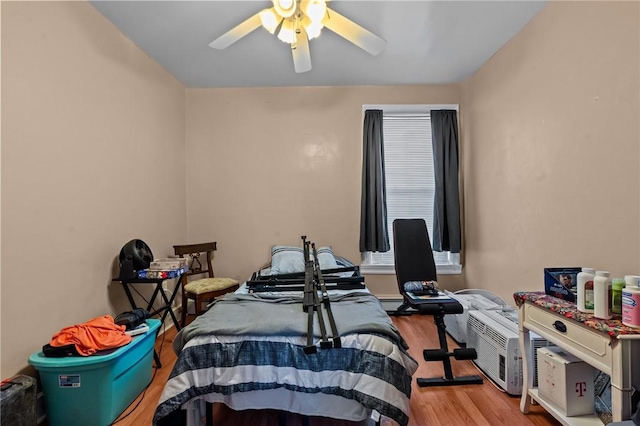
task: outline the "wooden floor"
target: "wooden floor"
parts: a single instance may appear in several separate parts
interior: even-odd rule
[[[436,327],[431,316],[414,315],[402,317],[392,317],[394,322],[409,345],[411,355],[418,361],[420,366],[415,374],[411,397],[409,426],[436,425],[489,425],[493,426],[504,425],[551,425],[555,426],[560,424],[540,406],[532,405],[530,413],[526,415],[522,414],[519,409],[520,398],[510,396],[503,392],[486,377],[482,385],[473,385],[445,387],[429,387],[421,388],[416,385],[415,378],[422,377],[443,377],[442,362],[425,362],[422,358],[422,350],[426,348],[435,349],[439,347]],[[171,328],[157,338],[156,347],[161,356],[162,368],[154,370],[154,377],[148,389],[131,404],[120,417],[116,425],[123,426],[135,426],[150,425],[157,402],[176,358],[171,346],[176,329]],[[214,404],[214,425],[253,426],[278,425],[278,413],[271,411],[251,411],[236,412],[220,404]],[[471,361],[457,361],[452,359],[453,376],[483,375]],[[359,423],[339,421],[322,418],[310,418],[310,426],[332,425],[341,426],[360,426]],[[298,426],[302,424],[300,416],[287,414],[287,426]],[[397,422],[384,418],[380,421],[382,426],[396,426]],[[459,346],[449,338],[449,351]]]

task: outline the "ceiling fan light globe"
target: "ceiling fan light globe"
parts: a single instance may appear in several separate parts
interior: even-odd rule
[[[274,8],[268,8],[260,12],[260,18],[262,26],[268,31],[272,34],[274,34],[276,29],[282,20],[281,16],[277,15]]]
[[[282,41],[291,44],[296,41],[295,30],[294,32],[293,22],[289,20],[284,20],[284,21],[278,34],[278,38]]]
[[[306,10],[303,11],[309,18],[312,22],[316,23],[320,23],[324,18],[326,14],[326,4],[324,0],[312,0],[307,3]]]
[[[316,38],[320,36],[323,25],[320,23],[311,22],[309,25],[305,26],[305,29],[309,40]]]

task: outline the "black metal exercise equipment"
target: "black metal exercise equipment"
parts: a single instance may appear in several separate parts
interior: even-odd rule
[[[425,221],[421,219],[396,219],[393,223],[393,236],[396,276],[400,293],[403,297],[403,303],[394,311],[388,312],[389,315],[409,315],[413,312],[407,310],[414,309],[416,313],[426,315],[433,315],[438,331],[440,348],[423,350],[424,361],[442,361],[444,369],[445,377],[429,378],[417,378],[417,384],[422,387],[431,386],[447,386],[467,384],[482,384],[482,378],[477,375],[458,377],[453,376],[450,357],[460,360],[471,360],[477,358],[476,350],[472,348],[455,349],[449,353],[445,331],[444,314],[463,314],[463,308],[459,301],[452,298],[440,299],[418,298],[414,297],[404,289],[404,284],[413,281],[437,281],[436,267]]]

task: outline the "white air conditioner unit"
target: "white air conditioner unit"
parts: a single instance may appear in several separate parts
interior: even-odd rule
[[[518,315],[517,310],[493,310],[491,311],[470,311],[467,326],[467,347],[476,349],[478,356],[474,363],[496,383],[510,395],[522,395],[522,358],[520,354],[518,327]],[[537,366],[537,348],[541,347],[554,346],[547,341],[534,333],[530,333],[532,353],[530,355],[534,366]],[[533,387],[537,387],[537,367],[535,367]]]
[[[443,317],[446,328],[446,332],[457,342],[462,344],[467,342],[467,327],[469,312],[473,310],[501,310],[507,304],[497,296],[493,295],[486,291],[480,290],[463,290],[455,293],[445,291],[446,294],[459,301],[463,308],[463,313],[459,314],[448,314]],[[487,296],[491,297],[490,300]]]

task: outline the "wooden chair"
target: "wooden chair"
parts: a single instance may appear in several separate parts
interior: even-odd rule
[[[221,295],[237,290],[239,286],[239,281],[229,278],[216,278],[214,274],[212,263],[213,253],[217,248],[216,242],[209,242],[205,243],[181,245],[173,245],[175,254],[182,258],[188,256],[189,271],[184,274],[181,278],[182,290],[182,307],[181,326],[184,327],[186,323],[188,304],[188,300],[191,299],[195,301],[195,313],[196,317],[202,313],[202,303],[206,301],[210,301]],[[201,278],[189,281],[190,277],[201,276]],[[206,264],[203,264],[204,261],[203,256],[206,252]]]

